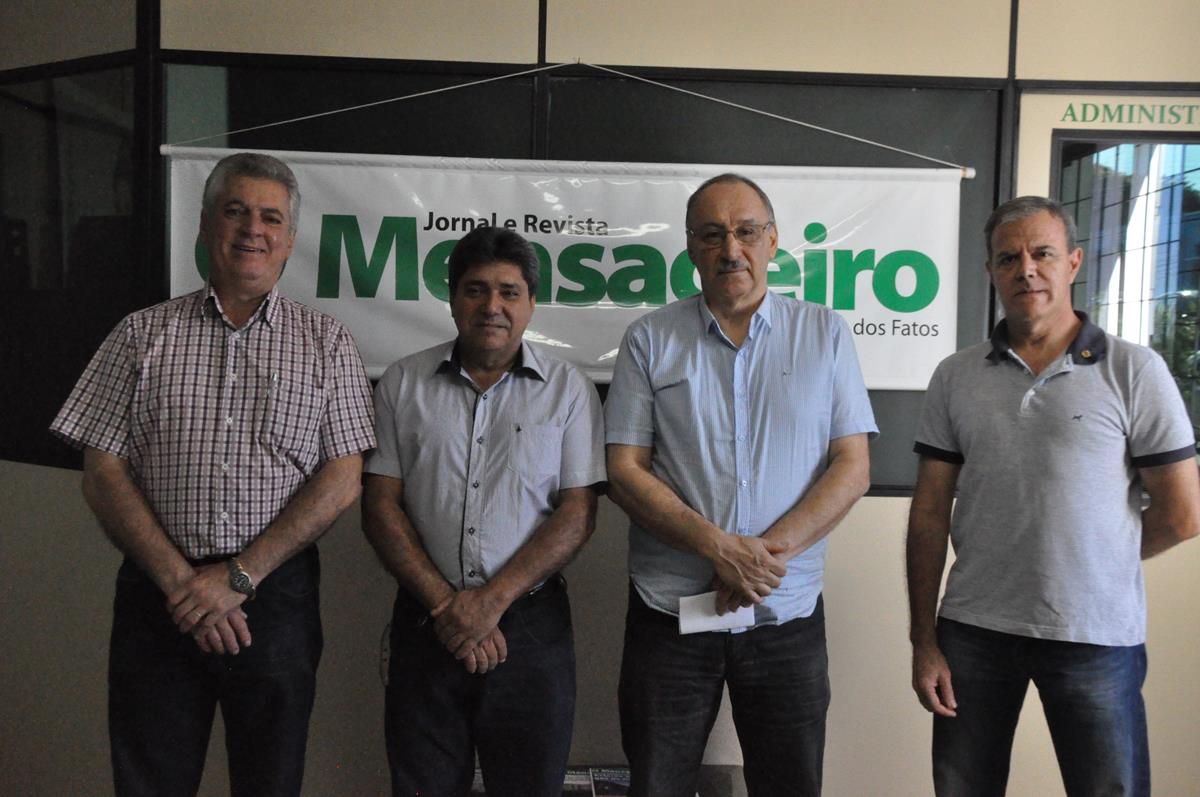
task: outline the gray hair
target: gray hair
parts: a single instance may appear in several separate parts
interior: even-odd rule
[[[292,170],[281,160],[270,155],[243,152],[226,156],[219,161],[206,180],[204,188],[202,209],[204,214],[212,214],[218,196],[225,188],[230,178],[237,177],[245,177],[268,180],[281,184],[287,189],[289,206],[289,232],[294,234],[299,216],[301,197],[298,182]]]
[[[1077,229],[1075,220],[1059,202],[1045,197],[1035,196],[1023,196],[1008,201],[997,207],[990,215],[984,228],[987,250],[987,257],[989,264],[992,257],[992,237],[995,230],[1001,226],[1046,211],[1061,221],[1066,232],[1068,254],[1076,249]]]
[[[736,173],[728,172],[710,178],[701,184],[689,197],[686,204],[685,223],[690,226],[692,210],[699,196],[708,188],[718,183],[741,183],[752,189],[759,197],[768,213],[768,222],[775,222],[775,216],[772,203],[761,187],[751,179]]]

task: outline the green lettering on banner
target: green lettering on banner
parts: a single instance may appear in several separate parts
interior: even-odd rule
[[[590,306],[608,300],[619,306],[664,306],[672,297],[681,299],[699,293],[695,268],[686,251],[679,252],[669,264],[660,250],[647,244],[624,244],[611,250],[616,267],[609,276],[600,268],[609,251],[602,244],[579,242],[564,247],[555,258],[543,244],[531,242],[538,258],[539,284],[535,299],[543,305]],[[767,276],[768,286],[792,298],[802,291],[804,300],[843,310],[856,309],[860,273],[872,271],[871,288],[880,305],[897,312],[912,313],[927,307],[936,297],[940,282],[936,264],[926,254],[913,250],[898,250],[877,261],[875,249],[862,250],[813,248],[803,251],[801,261],[788,249],[776,249]],[[448,303],[448,258],[458,239],[440,240],[419,257],[415,217],[383,217],[368,260],[357,216],[332,214],[323,216],[318,255],[317,298],[339,298],[342,265],[345,261],[356,298],[375,298],[390,259],[395,262],[395,300],[419,301],[421,283],[432,297]],[[195,265],[201,277],[207,280],[211,258],[199,237],[194,246]],[[821,245],[827,240],[827,227],[814,221],[803,229],[806,243]],[[916,284],[910,295],[901,295],[896,286],[899,270],[912,268]],[[832,270],[832,298],[827,293]]]
[[[552,300],[553,261],[548,251],[542,244],[530,242],[537,256],[539,263],[539,280],[536,298],[536,303],[549,304]]]
[[[937,267],[927,255],[913,250],[898,250],[887,255],[881,259],[875,268],[873,278],[873,289],[876,297],[883,306],[895,312],[911,313],[926,308],[937,295],[940,279]],[[901,295],[896,287],[896,279],[900,269],[910,267],[915,273],[915,285],[912,293],[908,296]]]
[[[1061,122],[1071,121],[1072,122],[1077,122],[1078,118],[1073,103],[1069,103],[1063,115],[1060,119]]]
[[[317,298],[339,298],[341,255],[345,250],[347,265],[356,297],[375,298],[391,252],[395,249],[395,300],[413,300],[418,299],[416,235],[416,218],[386,216],[382,218],[369,263],[366,258],[364,245],[357,217],[352,215],[323,215],[318,257]]]
[[[686,250],[680,252],[672,262],[670,270],[670,284],[672,293],[679,299],[698,294],[701,290],[697,287],[695,278],[696,268]]]
[[[457,243],[457,239],[451,239],[442,241],[434,245],[427,253],[424,259],[422,269],[422,277],[425,286],[432,296],[444,302],[449,302],[448,269],[448,257]]]
[[[206,246],[198,235],[195,243],[194,250],[194,257],[197,270],[203,280],[207,281],[210,270],[210,257]]]
[[[667,268],[664,257],[657,249],[643,244],[632,244],[615,247],[613,251],[614,258],[618,264],[636,260],[636,265],[624,266],[613,272],[608,280],[607,291],[609,298],[619,306],[662,305],[666,303]],[[641,290],[635,290],[633,284],[641,281]]]
[[[857,275],[864,271],[872,271],[875,267],[875,249],[867,249],[856,254],[851,250],[834,250],[834,279],[832,308],[842,310],[855,310],[856,300]]]
[[[767,279],[768,287],[800,287],[802,280],[800,267],[795,258],[788,251],[781,249],[777,249],[772,260],[776,265],[778,269],[768,272]],[[781,292],[781,295],[796,298],[796,291]]]
[[[804,268],[804,300],[820,304],[826,304],[828,292],[827,277],[827,253],[823,250],[808,250],[803,254]],[[805,226],[803,233],[807,243],[823,244],[827,237],[827,228],[819,222],[814,222]]]
[[[583,264],[584,260],[599,262],[604,254],[604,247],[597,244],[577,243],[566,247],[559,253],[558,266],[559,273],[565,278],[579,284],[581,288],[560,287],[555,297],[557,303],[567,305],[588,305],[597,303],[605,297],[606,281],[603,272]]]

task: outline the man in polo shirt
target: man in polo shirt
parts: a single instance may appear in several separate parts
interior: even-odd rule
[[[341,323],[280,295],[275,287],[293,245],[300,199],[296,178],[286,164],[270,156],[242,152],[219,161],[205,184],[199,232],[211,259],[206,288],[129,315],[103,343],[51,427],[56,435],[84,450],[83,494],[109,537],[127,558],[118,573],[109,666],[109,728],[117,795],[194,795],[199,788],[215,707],[220,704],[226,732],[231,790],[234,795],[299,795],[322,636],[318,600],[319,566],[314,542],[358,495],[362,452],[374,445],[369,387],[354,342]]]
[[[575,695],[575,668],[569,604],[560,571],[590,536],[594,526],[598,487],[604,482],[603,430],[597,390],[578,370],[521,339],[534,310],[540,263],[531,245],[513,231],[486,226],[472,231],[455,245],[448,262],[451,311],[459,333],[456,339],[400,360],[386,371],[376,390],[378,448],[368,460],[363,504],[366,535],[399,585],[393,613],[385,713],[386,740],[394,795],[466,795],[471,787],[476,749],[489,796],[535,797],[561,794],[571,737]]]
[[[829,308],[782,297],[767,290],[767,269],[778,242],[772,205],[761,188],[741,175],[723,174],[704,182],[690,197],[685,215],[688,253],[699,273],[702,293],[649,313],[631,324],[621,345],[606,406],[608,457],[613,499],[630,515],[630,590],[619,696],[623,747],[632,767],[632,795],[693,796],[705,744],[727,683],[750,795],[814,795],[820,793],[829,687],[821,589],[827,535],[869,486],[868,437],[877,431],[847,324]],[[717,611],[754,606],[752,624],[732,632],[679,633],[680,599],[714,590]]]
[[[1073,220],[1058,203],[1039,197],[1021,197],[997,207],[985,226],[990,276],[1006,313],[988,341],[960,352],[940,363],[929,386],[914,449],[922,456],[909,522],[907,552],[914,690],[923,706],[934,714],[933,771],[938,795],[1000,795],[1005,791],[1013,736],[1029,680],[1038,688],[1068,795],[1149,795],[1149,754],[1141,687],[1146,673],[1144,592],[1140,562],[1200,532],[1200,493],[1192,425],[1167,367],[1157,353],[1103,332],[1071,307],[1071,284],[1082,262]],[[950,537],[956,552],[939,612],[936,604]]]

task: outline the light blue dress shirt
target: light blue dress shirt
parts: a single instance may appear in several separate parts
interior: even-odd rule
[[[878,432],[848,327],[840,316],[823,306],[781,297],[769,291],[753,317],[747,339],[739,349],[724,334],[699,294],[647,314],[630,325],[622,342],[605,408],[606,443],[652,447],[652,471],[688,505],[726,532],[758,537],[802,498],[827,468],[830,441],[847,435]],[[629,553],[630,578],[648,606],[676,615],[680,597],[709,591],[714,569],[704,557],[672,548],[631,521]],[[755,609],[756,625],[777,624],[812,614],[822,586],[826,544],[823,540],[789,561],[784,582]]]

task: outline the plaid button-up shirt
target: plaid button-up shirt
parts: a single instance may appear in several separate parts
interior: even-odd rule
[[[128,460],[132,475],[168,535],[186,556],[193,558],[239,553],[270,524],[300,488],[328,460],[369,450],[375,445],[370,390],[357,349],[349,332],[336,320],[272,291],[248,323],[238,329],[225,318],[215,294],[205,289],[131,314],[109,335],[81,377],[50,428],[53,433],[76,447],[92,447]]]

